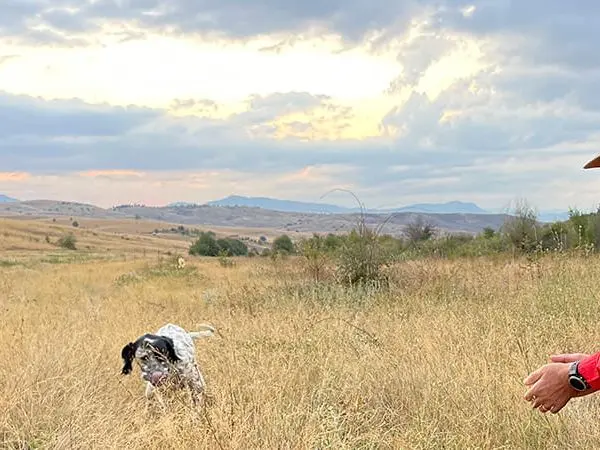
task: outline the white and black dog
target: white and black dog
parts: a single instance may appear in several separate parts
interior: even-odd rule
[[[121,356],[124,362],[122,373],[126,375],[131,373],[133,369],[133,360],[137,361],[141,369],[141,378],[147,382],[145,396],[150,398],[155,388],[168,383],[172,386],[180,388],[186,387],[190,389],[195,404],[205,392],[205,383],[203,375],[196,362],[194,340],[203,337],[214,336],[215,330],[211,325],[201,325],[202,331],[188,332],[179,326],[169,323],[160,328],[155,334],[145,334],[139,337],[136,341],[128,343],[121,351]]]

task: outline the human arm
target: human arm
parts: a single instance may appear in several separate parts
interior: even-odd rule
[[[544,413],[549,411],[553,413],[559,412],[568,402],[571,398],[588,395],[600,389],[600,353],[589,355],[580,353],[551,355],[551,363],[543,366],[529,375],[524,381],[525,385],[529,387],[524,398],[532,403],[533,407]],[[576,390],[569,384],[569,370],[574,361],[580,361],[578,371],[591,387],[583,391]]]

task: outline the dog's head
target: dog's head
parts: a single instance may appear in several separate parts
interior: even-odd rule
[[[121,356],[124,362],[122,373],[126,375],[131,373],[133,368],[132,364],[134,360],[138,361],[142,371],[142,377],[153,384],[158,385],[168,376],[171,365],[179,360],[175,352],[173,341],[170,337],[146,334],[134,341],[129,343],[121,349]]]

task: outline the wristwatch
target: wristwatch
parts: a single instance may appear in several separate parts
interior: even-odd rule
[[[569,375],[569,383],[573,389],[581,392],[588,390],[590,386],[583,376],[578,372],[579,361],[576,361],[571,364],[568,375]]]

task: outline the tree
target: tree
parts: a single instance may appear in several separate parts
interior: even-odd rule
[[[200,232],[197,240],[191,245],[189,252],[191,255],[215,257],[218,256],[246,256],[248,253],[248,248],[245,243],[237,239],[227,238],[216,239],[215,233],[208,231],[210,232]]]
[[[514,215],[507,219],[502,227],[504,232],[508,238],[509,242],[518,250],[524,252],[531,252],[535,250],[538,244],[541,230],[537,221],[537,216],[536,211],[532,208],[524,201],[520,201],[515,208]]]
[[[422,216],[418,216],[415,220],[408,224],[404,228],[404,232],[407,236],[410,241],[414,243],[417,242],[426,241],[430,239],[435,235],[436,229],[433,225],[425,221]]]
[[[201,232],[198,239],[193,243],[189,250],[189,254],[199,256],[218,256],[219,252],[219,247],[215,238],[215,234],[212,232]]]
[[[244,256],[248,255],[248,248],[245,243],[237,239],[226,238],[224,239],[219,239],[215,242],[219,248],[219,252],[228,256]]]
[[[295,248],[294,244],[290,238],[290,237],[284,234],[278,237],[273,241],[272,248],[273,252],[277,253],[286,254],[292,254],[295,252]]]
[[[489,227],[485,227],[482,232],[482,235],[484,239],[492,239],[495,235],[495,231],[493,228]]]

